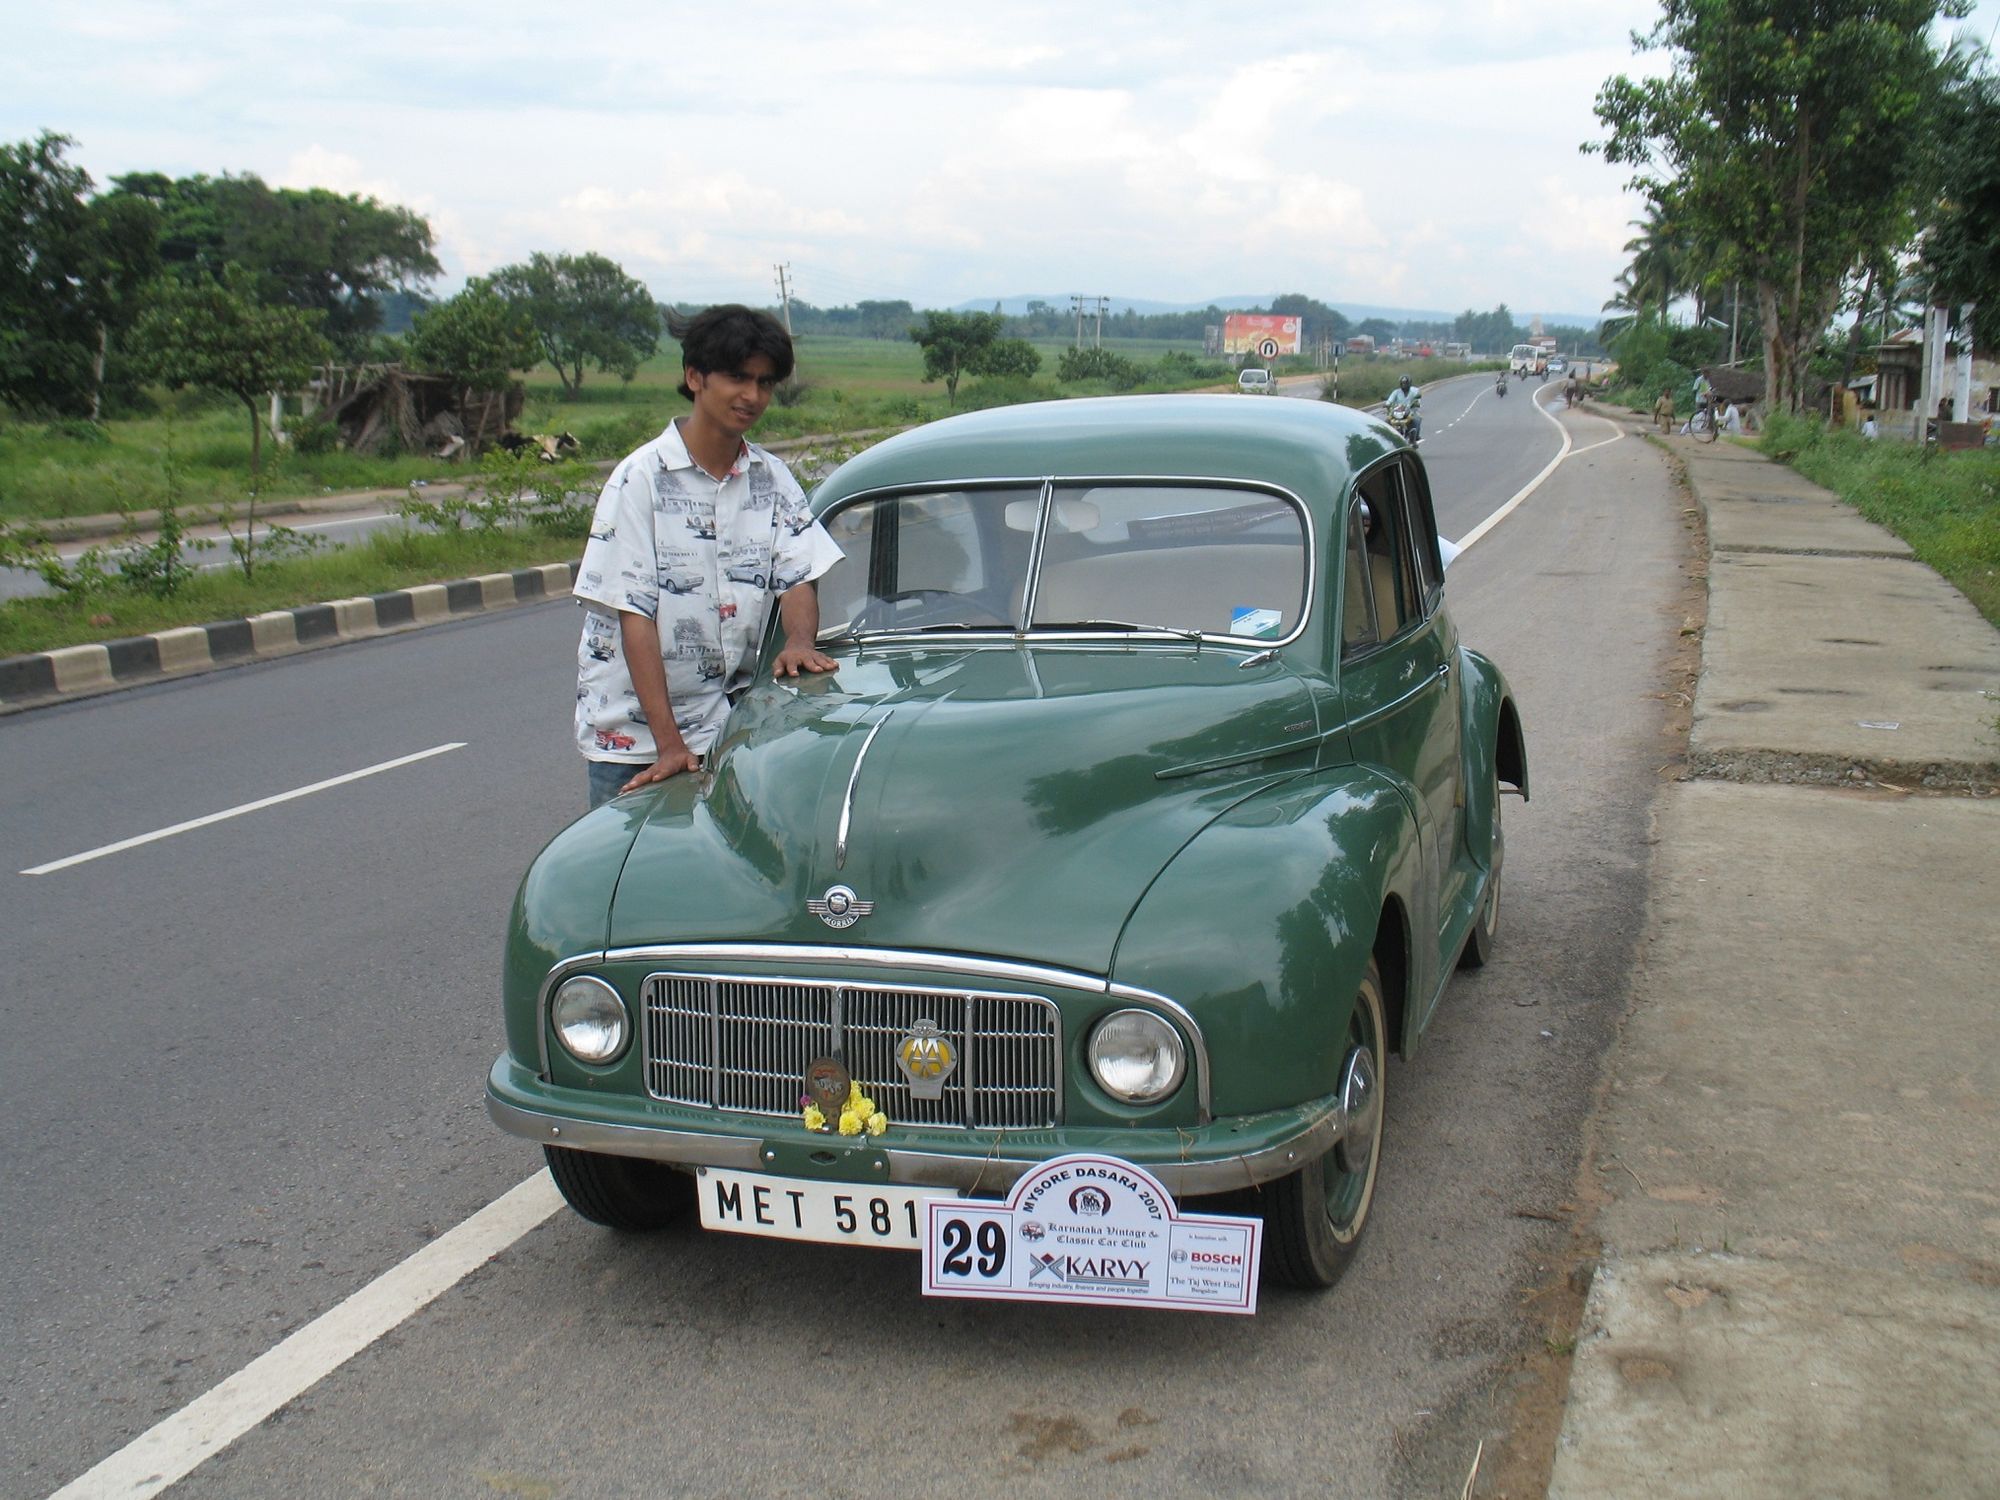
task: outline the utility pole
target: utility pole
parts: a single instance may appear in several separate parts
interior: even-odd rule
[[[1100,295],[1094,299],[1096,304],[1096,320],[1094,340],[1094,347],[1101,349],[1102,342],[1101,337],[1103,316],[1108,305],[1108,297]]]
[[[1081,347],[1081,327],[1084,303],[1087,299],[1080,294],[1072,294],[1070,298],[1075,316],[1075,330],[1074,348],[1080,351]]]
[[[783,320],[787,334],[792,335],[792,322],[789,297],[788,277],[789,263],[774,266],[783,312]]]

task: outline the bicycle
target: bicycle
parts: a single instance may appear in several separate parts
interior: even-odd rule
[[[1715,443],[1719,435],[1719,425],[1712,400],[1702,400],[1689,422],[1688,432],[1697,442]]]

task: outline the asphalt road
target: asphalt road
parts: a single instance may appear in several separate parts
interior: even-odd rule
[[[1257,1318],[923,1300],[914,1257],[683,1232],[622,1238],[560,1213],[189,1475],[175,1496],[776,1494],[881,1496],[949,1486],[966,1494],[1424,1492],[1433,1473],[1462,1472],[1498,1413],[1497,1377],[1541,1336],[1530,1294],[1562,1230],[1541,1218],[1569,1198],[1590,1091],[1618,1014],[1639,919],[1685,538],[1658,456],[1592,417],[1566,417],[1577,452],[1451,567],[1447,597],[1466,637],[1508,672],[1524,710],[1536,800],[1508,802],[1509,888],[1497,963],[1456,979],[1420,1057],[1387,1072],[1388,1150],[1371,1237],[1345,1282],[1322,1297],[1267,1291]],[[47,1496],[535,1172],[536,1154],[486,1123],[479,1088],[499,1044],[499,942],[515,879],[538,845],[583,806],[584,779],[567,734],[577,611],[557,602],[0,720],[0,879],[9,887],[0,1118],[14,1161],[0,1194],[0,1493]],[[1464,537],[1549,464],[1563,437],[1518,385],[1503,402],[1482,379],[1428,393],[1424,451],[1445,536]],[[434,748],[429,757],[43,875],[12,873]]]

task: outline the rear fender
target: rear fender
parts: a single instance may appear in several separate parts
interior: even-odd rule
[[[1461,648],[1460,690],[1462,695],[1462,721],[1469,729],[1463,740],[1466,845],[1483,869],[1487,862],[1494,814],[1496,782],[1517,788],[1525,802],[1529,792],[1525,739],[1509,686],[1496,664],[1476,651]]]
[[[1199,1025],[1209,1060],[1213,1112],[1219,1117],[1290,1107],[1333,1091],[1346,1027],[1386,901],[1410,903],[1421,867],[1413,810],[1393,782],[1371,771],[1345,766],[1288,782],[1239,802],[1184,846],[1143,896],[1125,926],[1114,956],[1112,982],[1158,994],[1184,1007]]]

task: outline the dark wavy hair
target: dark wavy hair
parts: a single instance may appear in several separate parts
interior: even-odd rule
[[[681,342],[683,366],[705,374],[719,371],[731,373],[741,370],[753,355],[762,354],[770,358],[777,378],[782,381],[793,373],[795,361],[791,337],[780,322],[768,314],[735,303],[710,307],[691,317],[671,309],[666,312],[667,333]],[[693,393],[683,378],[677,389],[679,394],[692,402]]]

